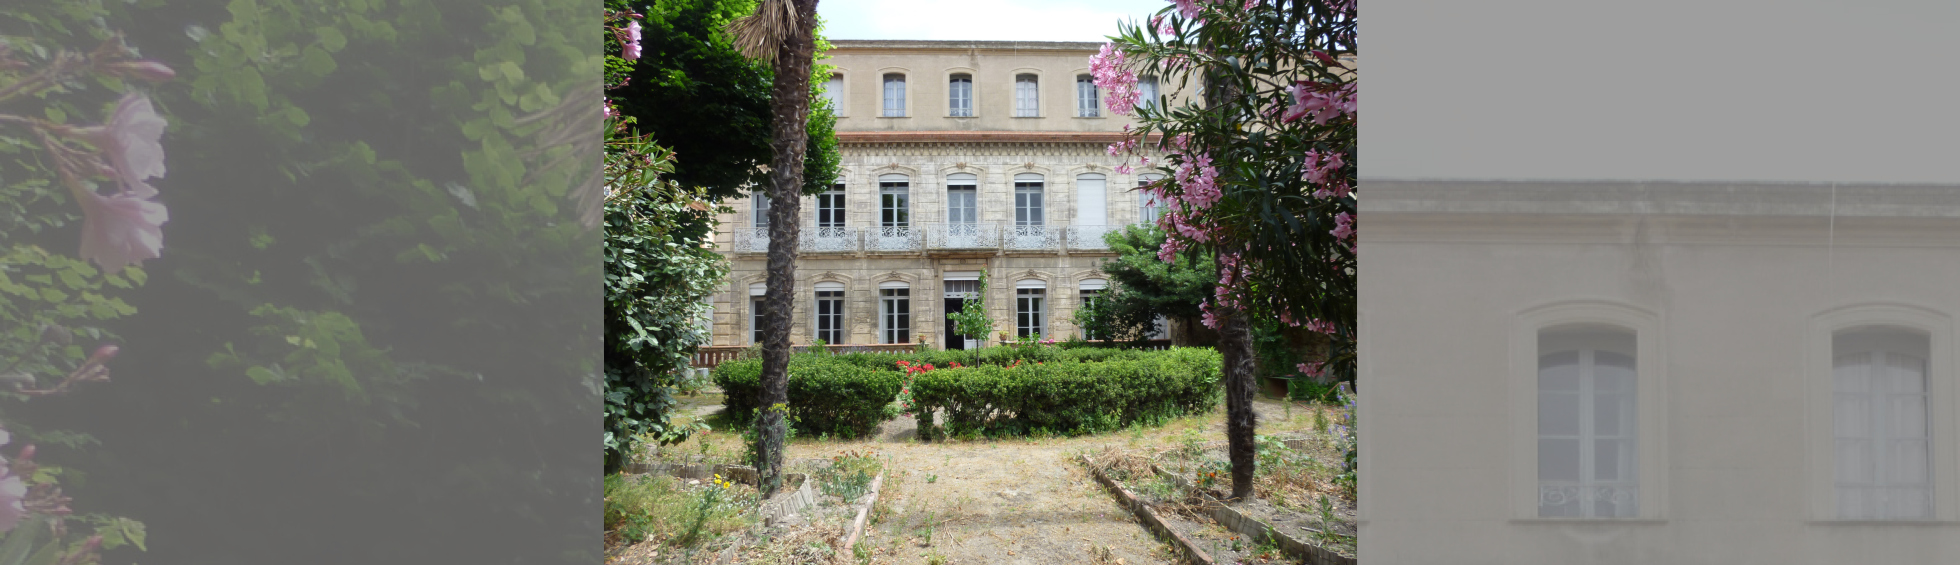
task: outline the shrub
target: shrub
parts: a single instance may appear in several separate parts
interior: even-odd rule
[[[879,369],[844,361],[849,355],[836,357],[820,355],[798,354],[792,356],[789,366],[788,391],[790,417],[800,432],[806,435],[828,434],[845,437],[862,437],[883,422],[895,416],[886,409],[899,392],[904,377],[893,368]],[[760,359],[743,359],[721,363],[713,372],[713,378],[725,393],[726,413],[739,422],[749,422],[757,408],[762,363]]]
[[[918,375],[912,386],[913,401],[926,416],[920,423],[920,437],[929,438],[940,434],[930,410],[943,410],[946,416],[945,433],[955,436],[986,435],[1023,435],[1039,429],[1069,434],[1108,432],[1132,424],[1159,422],[1182,415],[1208,410],[1216,405],[1220,391],[1220,358],[1210,349],[1178,348],[1155,353],[1094,349],[1069,350],[1057,356],[1057,360],[1001,364],[989,363],[971,367],[935,370]],[[986,359],[988,351],[976,356]]]

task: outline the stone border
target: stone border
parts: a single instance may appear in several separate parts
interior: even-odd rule
[[[1164,470],[1153,463],[1151,469],[1158,474],[1173,481],[1182,489],[1195,493],[1205,501],[1204,508],[1215,521],[1235,532],[1248,536],[1257,542],[1264,543],[1270,540],[1279,545],[1283,552],[1293,557],[1301,559],[1308,565],[1355,565],[1357,560],[1318,546],[1306,543],[1290,536],[1257,519],[1246,515],[1197,489],[1181,476]]]
[[[1144,503],[1132,493],[1111,479],[1086,455],[1080,455],[1081,459],[1100,483],[1117,495],[1121,503],[1139,517],[1151,531],[1159,535],[1173,540],[1183,551],[1188,561],[1196,565],[1216,565],[1212,558],[1189,539],[1173,530]]]
[[[844,542],[843,549],[855,553],[854,547],[867,524],[869,515],[879,496],[883,481],[890,471],[886,470],[873,480],[869,487],[869,492],[863,497],[849,532]]]

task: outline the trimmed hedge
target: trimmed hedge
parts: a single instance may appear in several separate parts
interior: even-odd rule
[[[807,434],[829,434],[847,437],[861,437],[897,415],[888,408],[904,383],[903,374],[894,369],[884,370],[843,362],[832,356],[800,354],[792,356],[789,365],[788,394],[791,418],[799,432]],[[727,413],[738,421],[750,422],[757,409],[760,386],[761,359],[746,359],[721,363],[712,372],[713,379],[724,392]]]
[[[898,414],[891,406],[906,379],[896,363],[931,364],[937,369],[919,374],[912,386],[913,402],[922,412],[920,439],[930,439],[942,433],[932,410],[946,415],[944,433],[956,436],[1012,436],[1042,431],[1058,434],[1100,433],[1139,423],[1153,423],[1188,414],[1207,411],[1216,406],[1220,393],[1220,356],[1209,348],[1175,348],[1163,351],[1092,348],[1024,347],[1000,346],[983,349],[901,353],[799,354],[792,356],[789,369],[790,413],[800,433],[861,437]],[[756,412],[761,360],[749,359],[721,363],[712,376],[725,393],[727,412],[739,421],[748,421]],[[955,361],[966,367],[950,368]]]

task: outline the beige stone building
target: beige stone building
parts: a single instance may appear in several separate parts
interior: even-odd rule
[[[791,342],[804,345],[818,339],[834,344],[916,343],[921,340],[956,349],[966,346],[945,317],[971,299],[981,271],[990,274],[986,302],[1000,332],[1065,339],[1080,332],[1070,320],[1083,299],[1110,284],[1097,265],[1112,256],[1102,241],[1104,232],[1155,218],[1155,205],[1133,189],[1150,176],[1116,172],[1123,160],[1106,152],[1133,120],[1112,114],[1090,79],[1089,62],[1100,43],[961,41],[837,41],[824,62],[838,67],[826,90],[840,111],[836,127],[843,157],[842,172],[832,192],[803,198]],[[766,200],[750,198],[735,202],[736,213],[723,216],[716,244],[733,262],[728,288],[715,298],[714,346],[755,343],[757,302],[764,290],[767,241]],[[1145,76],[1142,86],[1146,98],[1175,84]]]
[[[1360,557],[1369,564],[1960,564],[1960,305],[1960,186],[1634,182],[1364,182],[1360,322]]]

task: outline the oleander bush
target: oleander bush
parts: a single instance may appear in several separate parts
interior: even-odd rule
[[[1216,407],[1220,392],[1220,358],[1208,348],[1176,348],[1164,352],[1114,349],[1002,346],[983,349],[904,353],[796,354],[789,365],[790,414],[799,434],[860,437],[899,414],[892,402],[908,379],[898,363],[934,368],[911,376],[910,387],[913,407],[921,413],[920,437],[927,439],[941,435],[1001,437],[1043,432],[1051,434],[1103,433],[1133,424],[1150,424]],[[756,412],[761,360],[747,359],[724,362],[713,371],[713,379],[724,391],[728,415],[745,423]],[[946,415],[943,430],[933,411]]]

